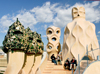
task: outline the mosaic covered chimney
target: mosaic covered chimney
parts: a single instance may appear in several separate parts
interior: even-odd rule
[[[15,22],[10,26],[8,31],[3,42],[3,50],[6,54],[8,51],[12,51],[13,53],[13,50],[18,50],[22,51],[26,53],[33,53],[34,54],[39,53],[43,53],[44,45],[41,38],[41,35],[36,32],[32,32],[29,27],[25,29],[23,25],[22,25],[18,19],[17,20],[16,22]]]
[[[37,60],[38,58],[40,63],[41,62],[41,58],[44,48],[44,43],[42,42],[41,35],[36,32],[32,32],[29,27],[25,29],[23,25],[22,25],[18,19],[17,20],[16,22],[15,22],[10,26],[6,35],[3,42],[3,51],[9,55],[8,58],[8,63],[7,68],[5,72],[5,74],[21,74],[25,73],[27,74],[32,70],[33,66],[34,63],[34,67],[37,71],[37,63],[35,63],[39,61]],[[40,64],[39,62],[38,64]]]

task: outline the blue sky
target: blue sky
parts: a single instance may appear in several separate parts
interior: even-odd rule
[[[0,0],[0,46],[2,46],[2,43],[9,27],[12,23],[16,21],[16,18],[19,18],[19,21],[23,24],[25,28],[30,27],[32,31],[35,31],[42,35],[43,36],[41,36],[45,46],[46,46],[48,42],[47,39],[46,34],[46,30],[50,25],[55,26],[60,27],[61,30],[60,43],[63,44],[63,39],[64,29],[67,24],[72,21],[72,18],[71,11],[73,7],[82,6],[85,8],[86,14],[86,20],[91,22],[95,24],[96,28],[96,34],[99,42],[100,44],[100,1],[91,1],[75,0]]]

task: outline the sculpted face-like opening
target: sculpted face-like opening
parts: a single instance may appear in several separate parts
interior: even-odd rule
[[[29,37],[29,40],[33,40],[33,38]]]
[[[57,50],[59,47],[60,46],[57,46]]]
[[[54,41],[56,41],[56,38],[54,37],[51,39]]]
[[[42,41],[41,40],[37,40],[37,42],[41,43]]]
[[[23,33],[19,31],[15,31],[14,34],[23,34]]]
[[[51,32],[49,29],[48,34],[52,34],[52,30]]]
[[[56,35],[57,34],[61,31],[58,31],[60,30],[56,31]]]
[[[52,47],[50,46],[47,47],[50,49],[52,49]]]
[[[79,17],[79,14],[78,15]]]

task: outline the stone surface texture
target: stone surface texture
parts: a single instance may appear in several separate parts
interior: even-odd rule
[[[87,67],[83,74],[100,74],[100,61],[97,61],[89,65],[89,67]]]
[[[99,48],[99,46],[95,31],[95,26],[94,24],[90,22],[85,20],[85,11],[84,7],[74,7],[72,10],[72,17],[73,21],[67,24],[66,28],[65,26],[64,35],[63,43],[62,54],[63,60],[67,59],[68,58],[71,60],[74,56],[77,61],[78,61],[78,53],[80,57],[80,59],[79,57],[80,61],[86,52],[86,47],[88,44],[88,51],[89,51],[92,49],[90,48],[95,49]],[[98,51],[94,51],[93,53],[94,53],[94,57],[92,56],[93,54],[91,53],[89,54],[89,58],[95,59],[93,58],[95,57],[96,58],[99,53]]]

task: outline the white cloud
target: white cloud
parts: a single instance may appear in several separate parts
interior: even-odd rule
[[[15,19],[18,18],[22,24],[26,27],[29,27],[27,26],[31,27],[37,23],[36,19],[34,18],[34,14],[32,14],[29,12],[26,12],[22,13],[21,15],[21,13],[17,15],[13,18],[13,20],[17,20]]]
[[[70,22],[72,21],[72,17],[71,12],[73,7],[82,6],[85,8],[86,14],[86,20],[88,21],[97,23],[100,22],[100,2],[98,1],[94,1],[90,3],[84,2],[83,4],[81,3],[77,3],[72,6],[71,6],[68,4],[63,5],[63,6],[58,3],[50,4],[50,2],[47,2],[45,3],[41,6],[34,7],[34,8],[29,10],[23,9],[25,10],[19,10],[17,14],[15,15],[11,14],[11,15],[9,14],[5,15],[0,18],[0,24],[3,28],[2,27],[2,31],[5,30],[7,30],[8,26],[12,24],[14,21],[15,23],[16,18],[19,18],[19,21],[26,27],[30,26],[29,27],[36,30],[37,28],[33,26],[39,23],[45,23],[43,24],[54,23],[51,25],[56,26],[61,28],[65,26]],[[47,26],[48,25],[44,25],[44,29],[46,30]]]
[[[47,25],[44,25],[44,29],[46,30],[47,29]]]
[[[52,22],[53,18],[53,13],[50,9],[50,2],[46,2],[42,7],[36,7],[29,11],[36,13],[35,14],[36,18],[38,22]]]
[[[4,29],[0,31],[2,32],[0,33],[5,33],[9,30],[6,29]]]
[[[46,51],[46,45],[44,45],[44,51]]]
[[[65,26],[66,24],[67,26],[67,23],[71,22],[72,18],[71,17],[71,10],[67,9],[68,10],[64,9],[59,9],[61,10],[58,10],[57,14],[57,18],[56,16],[53,22],[54,26],[57,26],[61,28]]]
[[[64,9],[66,8],[62,9],[64,8],[58,10],[57,13],[57,18],[56,16],[53,22],[54,26],[63,27],[69,23],[70,21],[71,23],[72,18],[71,11],[73,7],[82,6],[85,8],[86,14],[86,20],[88,21],[97,23],[100,22],[100,10],[98,6],[100,3],[99,1],[95,1],[91,3],[80,4],[82,3],[76,3],[75,5],[68,7],[70,8]]]
[[[34,18],[34,14],[32,14],[29,12],[24,12],[24,10],[22,14],[22,10],[20,13],[14,16],[13,14],[12,16],[8,14],[8,15],[1,16],[3,17],[0,19],[1,31],[1,32],[6,33],[8,28],[9,28],[9,26],[15,22],[17,18],[18,18],[20,22],[24,25],[25,29],[27,27],[29,27],[33,29],[35,24],[37,23],[36,19]]]
[[[95,1],[91,3],[92,8],[93,7],[99,5],[100,1]]]
[[[100,31],[97,32],[100,34]]]
[[[99,37],[99,35],[95,35],[98,37]]]
[[[71,5],[67,4],[65,6],[66,8],[70,6]]]
[[[45,35],[41,36],[44,37],[48,37]]]
[[[13,23],[10,16],[9,17],[9,13],[8,15],[4,15],[0,20],[0,24],[4,26],[4,27],[8,27],[9,26]]]

